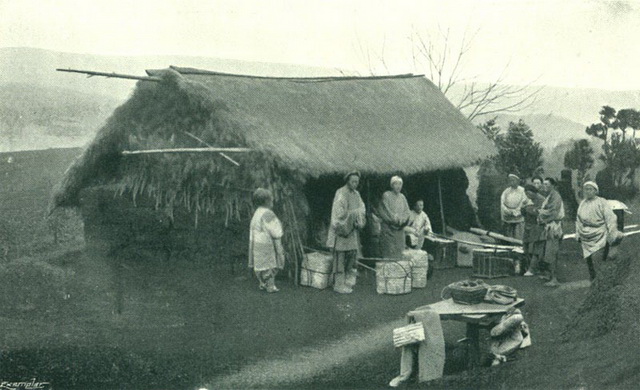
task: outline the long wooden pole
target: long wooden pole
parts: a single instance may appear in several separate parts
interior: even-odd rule
[[[90,71],[73,69],[65,69],[58,68],[56,71],[72,73],[86,74],[89,77],[100,76],[110,78],[114,78],[129,79],[147,81],[151,81],[158,82],[163,80],[159,77],[147,76],[139,76],[113,73]]]
[[[231,153],[243,153],[252,151],[252,149],[246,148],[235,148],[213,147],[207,147],[205,148],[177,148],[161,149],[139,150],[127,151],[127,150],[120,152],[124,155],[156,154],[163,153],[218,153],[222,152]]]
[[[484,235],[504,241],[508,242],[522,246],[523,245],[523,241],[515,238],[505,236],[501,234],[489,231],[482,229],[472,227],[470,230],[473,234],[474,233],[481,235]]]
[[[439,201],[440,211],[442,226],[442,234],[446,236],[446,223],[444,213],[442,196],[441,181],[441,175],[439,171],[438,172],[438,191]]]
[[[213,146],[209,144],[193,134],[190,133],[186,131],[184,131],[184,133],[198,141],[207,146],[212,148]],[[223,157],[232,163],[237,166],[240,166],[240,164],[224,153],[220,152],[219,155]]]

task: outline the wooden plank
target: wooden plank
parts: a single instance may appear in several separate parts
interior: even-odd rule
[[[495,314],[504,313],[512,307],[523,305],[525,301],[523,298],[519,298],[513,303],[508,305],[504,305],[488,303],[481,303],[473,305],[465,305],[454,302],[452,298],[450,298],[432,304],[420,307],[408,313],[408,315],[412,315],[413,312],[428,308],[437,312],[441,316],[448,316],[490,314]]]

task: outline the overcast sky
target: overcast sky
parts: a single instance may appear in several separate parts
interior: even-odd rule
[[[0,47],[33,47],[77,53],[140,55],[169,54],[202,56],[311,65],[352,70],[361,74],[389,72],[393,73],[416,72],[412,59],[411,31],[416,31],[423,37],[435,37],[432,42],[443,43],[439,31],[450,31],[451,43],[459,44],[464,33],[475,36],[462,68],[466,77],[485,81],[495,79],[507,68],[504,78],[506,82],[614,89],[640,89],[640,2],[591,0],[571,1],[452,1],[310,0],[290,1],[118,0],[101,1],[61,0],[0,0]]]

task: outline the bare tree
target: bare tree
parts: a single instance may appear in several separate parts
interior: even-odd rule
[[[528,107],[535,102],[536,96],[543,87],[533,88],[531,83],[523,86],[517,86],[504,84],[504,78],[508,65],[503,70],[495,81],[488,83],[481,83],[471,79],[465,79],[462,75],[464,61],[472,46],[478,30],[469,35],[466,30],[459,44],[452,42],[450,30],[438,29],[439,36],[434,39],[428,34],[423,34],[414,30],[411,37],[413,62],[416,69],[425,69],[431,80],[452,102],[459,109],[471,120],[477,117],[486,115],[519,111]],[[455,88],[461,85],[462,90],[457,93],[453,93]],[[436,46],[434,42],[441,42]]]
[[[543,87],[534,87],[530,84],[519,86],[504,84],[504,79],[508,64],[495,81],[488,83],[476,82],[476,77],[470,78],[464,78],[464,63],[472,46],[478,30],[469,35],[466,30],[460,41],[452,39],[450,29],[444,30],[438,28],[438,37],[433,37],[427,33],[421,33],[414,29],[410,37],[413,66],[416,72],[423,73],[445,94],[449,100],[471,120],[486,115],[520,111],[532,105]],[[358,38],[357,49],[368,64],[370,74],[375,75],[371,53],[363,48]],[[385,57],[386,39],[383,39],[381,52],[374,60],[381,64],[385,72],[389,73]]]

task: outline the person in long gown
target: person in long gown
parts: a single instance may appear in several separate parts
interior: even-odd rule
[[[610,246],[620,241],[623,235],[619,231],[617,225],[617,217],[605,198],[597,196],[599,189],[596,183],[592,181],[587,181],[583,186],[583,193],[585,197],[578,207],[576,222],[576,238],[581,244],[583,256],[588,266],[591,282],[597,277],[602,262],[607,260]]]
[[[523,207],[522,212],[524,216],[524,223],[523,246],[524,252],[529,264],[528,269],[524,276],[533,276],[538,270],[537,268],[538,262],[544,254],[544,241],[541,237],[544,226],[538,223],[537,218],[539,211],[545,198],[538,191],[535,185],[528,183],[525,187],[525,192],[530,201],[527,205]]]
[[[356,172],[350,172],[345,177],[345,185],[336,191],[332,207],[331,218],[327,241],[327,246],[332,250],[334,257],[333,271],[334,291],[341,293],[351,293],[357,278],[357,257],[360,247],[359,230],[365,226],[366,211],[365,206],[357,189],[360,181],[360,174]]]
[[[275,284],[275,277],[280,269],[284,269],[284,252],[281,240],[283,233],[282,225],[280,221],[272,210],[273,204],[273,197],[270,191],[263,188],[258,188],[253,195],[254,203],[257,207],[250,223],[250,232],[249,255],[248,267],[253,269],[258,280],[260,289],[272,293],[279,291]]]
[[[401,193],[403,182],[399,176],[392,176],[390,183],[392,189],[383,193],[382,199],[377,210],[377,214],[381,221],[381,231],[380,240],[382,257],[393,259],[402,258],[402,253],[405,248],[405,244],[404,227],[408,225],[410,216],[410,210],[405,196]]]
[[[565,217],[564,206],[562,198],[556,189],[556,183],[555,179],[549,177],[544,179],[543,186],[543,193],[546,197],[542,204],[538,214],[538,223],[543,224],[544,228],[542,235],[545,241],[545,247],[543,260],[549,267],[550,272],[549,281],[544,285],[550,287],[556,287],[560,285],[557,279],[557,268],[559,251],[563,236],[562,221]]]

